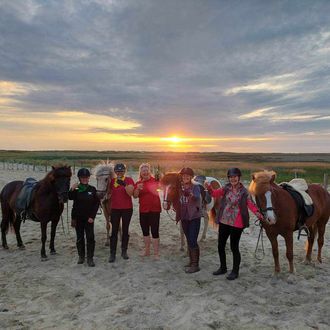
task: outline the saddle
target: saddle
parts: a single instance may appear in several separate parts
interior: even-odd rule
[[[313,203],[311,198],[308,194],[308,185],[304,179],[294,179],[289,182],[285,182],[280,184],[281,187],[287,191],[291,195],[295,202],[297,206],[298,212],[298,217],[295,230],[299,230],[299,235],[300,237],[301,228],[304,227],[303,230],[308,230],[306,226],[304,226],[305,221],[308,217],[312,216],[314,212],[314,208]]]
[[[36,185],[38,182],[36,179],[32,178],[27,178],[23,184],[23,186],[20,191],[16,200],[15,206],[16,214],[20,214],[22,220],[24,221],[28,218],[31,218],[33,221],[33,216],[29,211],[29,207],[31,203],[33,195]]]

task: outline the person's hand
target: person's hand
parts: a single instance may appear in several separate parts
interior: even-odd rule
[[[258,212],[256,215],[259,221],[265,220],[264,219],[264,218],[262,214],[263,213]]]
[[[119,179],[117,179],[117,184],[125,187],[126,185],[126,184],[123,180]]]
[[[74,190],[78,188],[79,183],[74,183],[71,188],[71,190]]]
[[[93,218],[89,218],[88,221],[88,223],[92,224],[94,221],[94,219]]]
[[[186,197],[188,197],[192,194],[190,192],[185,190],[183,193],[183,195]]]
[[[137,188],[138,190],[142,190],[143,188],[143,183],[139,183],[138,185],[137,183]]]
[[[75,228],[76,226],[76,219],[71,219],[71,227]]]
[[[207,190],[211,190],[212,188],[211,184],[210,183],[205,181],[204,184],[204,188]]]

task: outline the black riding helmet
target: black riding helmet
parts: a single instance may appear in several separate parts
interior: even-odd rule
[[[227,172],[227,177],[234,176],[236,176],[241,177],[242,175],[241,170],[238,168],[230,168]]]
[[[181,175],[185,174],[187,175],[191,175],[189,176],[194,177],[194,172],[191,168],[187,167],[185,167],[181,169],[179,173]]]
[[[90,175],[91,175],[89,170],[86,168],[83,168],[79,169],[79,170],[77,174],[78,178],[83,177],[90,177]]]
[[[119,163],[114,166],[114,171],[117,172],[125,172],[126,170],[126,168],[125,164],[121,163]]]

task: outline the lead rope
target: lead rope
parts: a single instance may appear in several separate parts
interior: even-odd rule
[[[254,254],[256,259],[259,260],[263,260],[264,256],[265,258],[265,253],[263,241],[263,228],[262,224],[259,220],[256,220],[255,223],[256,226],[260,225],[260,229],[256,246]],[[260,240],[261,238],[261,245],[262,257],[258,257],[258,248]],[[257,222],[259,221],[259,225]]]

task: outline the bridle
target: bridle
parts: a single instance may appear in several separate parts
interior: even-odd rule
[[[163,196],[163,207],[166,211],[167,214],[171,220],[177,222],[177,221],[174,217],[173,218],[169,212],[169,208],[168,207],[169,203],[171,203],[170,199],[169,201],[168,198],[168,192],[171,186],[171,184],[167,185],[166,184]]]
[[[105,173],[98,174],[97,173],[96,178],[101,177],[102,177],[106,176],[110,178],[111,173],[109,173],[103,172]],[[101,190],[100,189],[96,189],[97,193],[102,193],[102,194],[107,192],[108,190],[108,184],[105,189]]]

